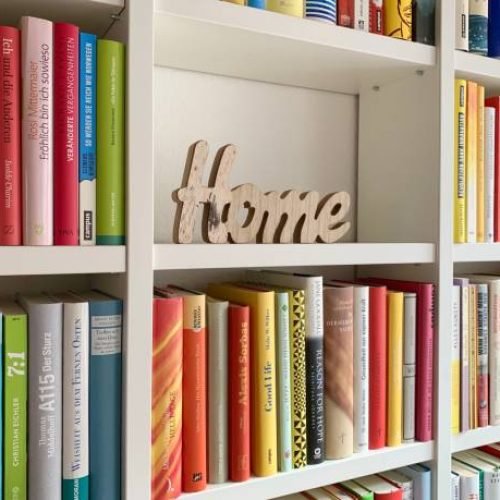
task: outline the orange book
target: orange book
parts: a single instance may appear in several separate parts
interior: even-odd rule
[[[155,297],[153,303],[153,348],[152,391],[152,412],[151,461],[152,465],[151,478],[151,500],[162,500],[176,498],[181,494],[182,422],[182,358],[183,342],[182,329],[183,325],[182,316],[182,298],[163,298]]]

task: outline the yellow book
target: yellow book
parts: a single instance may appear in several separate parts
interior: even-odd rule
[[[384,35],[407,40],[412,40],[412,0],[384,0]]]
[[[267,10],[298,17],[304,17],[304,0],[267,0]]]
[[[246,5],[246,1],[244,0],[222,0],[230,3],[232,3],[240,5]]]
[[[455,151],[454,190],[454,243],[466,243],[465,199],[465,187],[466,143],[466,106],[467,84],[466,80],[457,79],[455,82]]]
[[[470,243],[476,243],[477,205],[477,103],[477,83],[469,81],[467,83],[467,97],[466,104],[467,108],[466,115],[466,154],[465,183],[466,189],[465,193],[466,211],[466,241]]]
[[[478,427],[477,403],[477,285],[470,285],[469,290],[469,404],[470,428],[473,429]]]
[[[403,383],[403,322],[404,293],[400,292],[389,291],[387,295],[388,342],[388,380],[387,395],[388,401],[387,406],[388,410],[387,415],[387,446],[397,446],[401,445],[402,439],[402,405]]]
[[[477,90],[477,210],[476,226],[477,236],[477,242],[485,242],[485,165],[484,161],[485,157],[485,123],[484,119],[485,115],[485,90],[484,86],[478,85]]]
[[[251,321],[250,341],[251,349],[250,355],[251,363],[251,462],[253,474],[257,476],[267,476],[277,473],[277,403],[275,353],[275,314],[274,291],[264,291],[237,285],[224,283],[225,284],[209,284],[208,289],[208,294],[214,297],[250,307]]]

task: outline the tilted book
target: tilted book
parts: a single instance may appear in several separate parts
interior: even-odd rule
[[[416,360],[416,293],[404,293],[404,305],[403,312],[404,316],[403,337],[403,430],[402,441],[407,443],[415,440],[415,419],[416,411],[415,400]]]
[[[451,352],[451,388],[452,392],[451,401],[451,429],[453,434],[458,434],[460,431],[460,397],[461,393],[460,380],[460,371],[461,367],[460,352],[461,344],[460,340],[461,320],[461,295],[462,291],[460,285],[453,285],[452,308],[453,308],[452,319]]]
[[[391,37],[408,40],[412,40],[412,24],[413,20],[412,7],[412,0],[384,0],[384,34]]]
[[[467,110],[466,106],[467,84],[466,80],[457,79],[455,82],[455,131],[454,135],[455,139],[455,151],[454,160],[455,164],[454,173],[454,243],[464,243],[466,240],[466,218],[465,195],[466,150],[466,124]]]
[[[487,55],[488,51],[488,0],[469,0],[469,51],[475,53],[482,55]]]
[[[467,108],[466,113],[466,171],[465,180],[466,192],[465,196],[466,204],[466,242],[474,244],[477,240],[477,231],[476,227],[477,215],[477,160],[478,156],[477,149],[477,138],[478,104],[477,100],[478,90],[478,85],[474,82],[468,81],[467,84],[466,104]]]
[[[485,88],[481,85],[477,85],[477,97],[478,101],[477,106],[477,171],[476,224],[476,228],[477,236],[476,241],[481,243],[486,241],[485,236],[485,160],[485,124],[484,120],[485,112],[485,108],[484,104],[485,98]]]
[[[455,48],[460,50],[469,51],[469,0],[456,0],[455,5]]]
[[[495,215],[494,217],[495,191],[495,130],[496,112],[495,108],[486,106],[485,109],[485,241],[489,243],[494,242],[494,225]]]

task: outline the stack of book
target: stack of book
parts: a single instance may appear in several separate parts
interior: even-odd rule
[[[432,474],[430,469],[426,465],[416,464],[398,469],[335,484],[313,489],[282,497],[279,500],[367,500],[431,500],[432,496],[431,492]]]
[[[458,79],[455,83],[455,127],[454,192],[454,243],[479,243],[500,241],[500,122],[500,96],[485,97],[485,88],[475,82]]]
[[[35,498],[39,499],[84,498],[116,500],[121,499],[121,364],[122,300],[97,292],[70,292],[59,294],[21,295],[15,300],[0,300],[0,347],[3,354],[0,381],[0,410],[2,453],[0,464],[0,476],[4,481],[3,488],[4,498],[15,499]]]
[[[452,379],[452,430],[456,433],[490,425],[500,425],[500,325],[498,315],[500,304],[500,276],[478,274],[454,278],[453,290]]]
[[[20,22],[21,29],[0,25],[0,245],[93,245],[97,244],[114,245],[124,244],[124,122],[124,45],[120,42],[96,39],[95,35],[80,32],[77,26],[24,16]]]
[[[435,0],[224,0],[233,3],[258,8],[309,19],[316,19],[363,31],[370,32],[431,45],[435,45]]]
[[[369,278],[356,283],[324,281],[322,277],[267,271],[247,271],[246,282],[209,284],[205,293],[172,286],[155,289],[154,303],[153,363],[152,498],[161,499],[167,490],[171,497],[204,489],[207,483],[247,480],[251,475],[266,476],[373,449],[432,439],[433,349],[433,284]]]

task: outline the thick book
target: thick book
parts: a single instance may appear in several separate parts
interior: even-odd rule
[[[0,245],[21,245],[22,241],[21,150],[21,76],[20,61],[21,57],[20,34],[18,29],[7,26],[0,26],[0,165]]]
[[[324,398],[324,366],[323,343],[323,278],[319,276],[312,276],[297,274],[290,274],[272,271],[247,271],[246,277],[251,281],[304,290],[305,294],[306,351],[307,423],[307,436],[308,464],[314,464],[321,463],[324,459],[325,433]]]
[[[474,500],[480,500],[480,481],[479,472],[471,467],[457,460],[452,458],[452,472],[456,473],[460,478],[460,493],[461,499]]]
[[[477,141],[478,103],[477,99],[478,91],[478,86],[476,82],[467,81],[466,108],[466,159],[465,182],[466,190],[465,194],[466,206],[466,242],[474,244],[477,240],[477,230],[476,226],[477,216],[477,160],[478,156],[477,149]]]
[[[79,169],[79,245],[95,245],[96,241],[96,162],[97,132],[96,128],[97,56],[97,39],[94,34],[86,33],[80,33],[79,77],[80,81],[79,110],[79,155],[78,159]]]
[[[23,245],[53,245],[53,139],[54,135],[53,124],[53,28],[52,22],[32,17],[21,17],[21,48],[22,102],[22,169],[23,185],[22,189],[23,203]]]
[[[183,342],[183,320],[182,301],[180,297],[165,298],[157,295],[153,300],[153,345],[152,374],[152,404],[151,423],[152,427],[151,442],[151,500],[160,500],[176,498],[181,494],[182,440],[182,364]]]
[[[478,359],[477,354],[478,345],[477,341],[478,335],[478,314],[477,316],[478,308],[477,296],[478,294],[478,284],[471,284],[469,287],[469,424],[472,429],[477,428],[478,424],[478,391]]]
[[[485,162],[485,132],[484,111],[485,89],[483,85],[478,85],[477,90],[477,171],[477,184],[476,207],[476,240],[479,244],[485,242]]]
[[[488,0],[469,0],[469,51],[477,54],[484,55],[488,55]]]
[[[89,302],[90,337],[90,369],[89,373],[90,389],[89,407],[90,411],[89,427],[90,431],[90,499],[95,500],[119,500],[121,496],[121,448],[122,422],[121,418],[122,398],[122,339],[123,305],[122,300],[96,291],[91,291],[78,294],[82,299]]]
[[[454,243],[462,243],[466,242],[466,221],[465,188],[466,156],[466,137],[467,109],[466,105],[467,91],[467,84],[466,80],[458,79],[455,82],[455,130],[454,135],[455,139],[454,168]]]
[[[337,0],[305,0],[305,18],[312,19],[335,24],[337,23]]]
[[[97,194],[97,216],[96,243],[104,245],[121,245],[125,243],[125,150],[124,146],[125,136],[125,47],[121,42],[99,39],[97,43],[97,182],[96,186]]]
[[[415,441],[415,419],[416,411],[415,402],[416,386],[415,382],[416,378],[416,293],[404,293],[404,301],[403,312],[404,316],[403,325],[403,426],[402,441],[406,443]]]
[[[401,488],[393,484],[380,476],[375,475],[371,475],[355,479],[357,480],[354,481],[370,491],[372,491],[374,500],[403,500],[403,493]]]
[[[369,31],[376,34],[384,34],[383,15],[383,0],[370,0],[369,22],[370,26]]]
[[[304,0],[267,0],[267,10],[277,12],[283,14],[290,15],[302,18],[304,15]]]
[[[354,394],[353,387],[353,286],[326,286],[324,290],[325,360],[325,394],[326,438],[326,458],[331,459],[338,459],[350,456],[354,450],[353,399]]]
[[[416,500],[432,500],[431,490],[432,486],[431,479],[432,474],[429,468],[420,464],[416,464],[400,468],[396,470],[413,480],[413,498]]]
[[[64,23],[54,23],[54,30],[54,133],[54,245],[78,245],[79,234],[78,227],[79,219],[78,215],[79,205],[78,159],[79,89],[79,28],[75,25]]]
[[[354,4],[355,0],[337,0],[337,22],[339,26],[354,28]]]
[[[495,58],[500,58],[500,4],[494,0],[490,0],[488,8],[488,57]]]
[[[28,315],[29,330],[28,335],[29,396],[28,463],[28,476],[29,498],[61,500],[62,454],[62,415],[63,319],[62,303],[43,295],[22,295],[18,299]]]
[[[477,422],[478,427],[484,427],[488,426],[489,416],[488,375],[489,375],[488,364],[488,331],[489,327],[488,308],[488,284],[477,284],[477,415],[478,413]]]
[[[228,320],[229,378],[228,382],[229,416],[229,480],[234,481],[244,481],[250,478],[250,366],[250,306],[242,306],[230,303],[228,311]]]
[[[453,285],[452,306],[452,319],[451,342],[451,430],[454,435],[460,433],[460,397],[461,393],[460,382],[460,370],[461,366],[460,353],[461,308],[461,287],[457,284]]]
[[[28,382],[27,378],[28,362],[27,316],[25,311],[16,303],[8,301],[0,301],[0,310],[3,320],[3,355],[4,359],[3,370],[4,391],[3,396],[3,492],[6,499],[16,498],[23,499],[27,498],[27,422]]]
[[[469,51],[469,0],[456,0],[455,5],[455,48],[460,50]]]
[[[412,25],[412,40],[416,42],[431,45],[435,45],[435,0],[413,0]]]
[[[412,0],[384,0],[384,34],[391,37],[408,40],[412,40]]]
[[[370,0],[354,0],[354,28],[361,31],[369,32],[369,16],[370,8],[369,4]]]
[[[371,285],[377,284],[386,286],[399,291],[417,293],[417,361],[416,384],[416,431],[415,438],[420,441],[428,441],[432,439],[433,429],[433,361],[434,339],[434,285],[430,283],[374,278],[363,280]]]
[[[228,479],[228,313],[229,303],[225,301],[219,301],[207,296],[207,348],[208,352],[207,359],[208,366],[207,375],[207,412],[208,420],[207,424],[208,472],[208,482],[214,484],[225,483]]]
[[[251,352],[250,356],[252,385],[251,410],[251,454],[252,472],[257,476],[268,476],[276,473],[278,469],[277,456],[277,408],[275,338],[275,302],[274,291],[261,291],[227,283],[225,284],[209,284],[208,293],[212,296],[250,307],[250,344]]]
[[[485,240],[488,244],[494,242],[494,218],[495,188],[495,129],[496,111],[494,107],[485,106]]]

